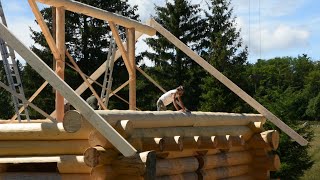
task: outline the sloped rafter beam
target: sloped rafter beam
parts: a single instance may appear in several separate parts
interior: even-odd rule
[[[130,64],[127,52],[124,46],[123,45],[117,29],[115,24],[114,23],[110,21],[109,24],[110,27],[114,38],[120,51],[126,67],[129,74],[129,77],[132,72],[133,71]]]
[[[144,76],[157,87],[164,93],[168,92],[162,87],[151,77],[147,74],[140,68],[136,66],[136,69]]]
[[[134,156],[137,152],[135,148],[130,145],[117,131],[99,115],[78,95],[74,92],[72,88],[65,83],[62,79],[58,77],[52,69],[47,65],[35,54],[27,47],[21,42],[0,22],[0,36],[9,46],[14,47],[14,49],[20,56],[26,60],[28,64],[46,80],[68,100],[82,115],[105,137],[126,157]]]
[[[99,19],[107,21],[112,21],[119,25],[120,25],[127,28],[134,28],[138,31],[146,34],[152,36],[156,34],[156,30],[149,26],[134,20],[132,20],[123,16],[112,13],[92,6],[88,5],[72,0],[36,0],[39,2],[52,6],[59,7],[63,7],[67,10],[74,12],[83,14]]]
[[[181,50],[192,59],[196,62],[213,76],[217,79],[236,94],[247,103],[268,119],[274,124],[278,127],[289,136],[301,145],[305,146],[309,142],[306,140],[282,121],[263,106],[249,95],[230,80],[216,69],[210,64],[193,51],[186,45],[173,35],[167,30],[154,20],[152,19],[147,23],[154,28],[168,40]]]

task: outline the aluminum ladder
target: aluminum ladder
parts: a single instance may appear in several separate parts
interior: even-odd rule
[[[22,96],[25,97],[25,96],[20,76],[14,52],[14,50],[10,47],[0,38],[0,47],[3,64],[5,72],[9,86],[13,91]],[[30,121],[29,113],[27,107],[28,105],[20,100],[16,96],[12,95],[12,100],[17,117],[19,121],[24,120]],[[0,0],[0,14],[2,22],[6,27],[7,25],[6,20],[4,14],[1,2]],[[23,105],[24,107],[24,112],[23,110],[21,114],[19,110]]]
[[[116,43],[113,37],[111,37],[110,42],[109,49],[106,62],[106,70],[104,76],[103,86],[101,92],[101,99],[104,99],[104,103],[106,107],[108,107],[109,97],[111,90],[113,78],[112,76],[114,64],[115,55],[116,51]]]

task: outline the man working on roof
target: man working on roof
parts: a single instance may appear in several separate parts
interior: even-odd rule
[[[186,112],[186,109],[182,101],[181,102],[181,97],[183,94],[184,93],[183,86],[179,86],[178,88],[171,90],[167,92],[160,97],[157,102],[157,110],[160,111],[164,111],[166,110],[166,106],[172,103],[172,101],[177,111],[181,111]],[[180,105],[181,109],[179,107]]]

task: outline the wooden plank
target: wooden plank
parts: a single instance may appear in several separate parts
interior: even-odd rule
[[[107,108],[100,98],[99,96],[91,85],[87,80],[84,74],[81,70],[80,68],[69,53],[70,52],[66,51],[66,54],[69,59],[73,65],[77,70],[80,75],[84,81],[86,83],[93,94],[102,108],[105,110],[107,109]]]
[[[141,23],[135,20],[130,19],[121,15],[115,14],[95,7],[91,6],[72,0],[36,0],[38,1],[45,4],[57,7],[63,7],[67,10],[74,12],[83,14],[99,19],[107,21],[112,21],[122,26],[129,28],[136,28],[137,30],[138,31],[149,35],[152,36],[156,34],[156,30],[149,26]]]
[[[122,137],[99,115],[78,95],[74,92],[72,88],[68,85],[52,71],[50,67],[46,65],[43,61],[26,46],[15,37],[4,25],[0,23],[0,36],[9,46],[14,47],[16,52],[23,58],[27,61],[30,66],[36,71],[46,80],[68,100],[71,104],[73,106],[83,114],[86,119],[105,137],[125,156],[133,156],[136,154],[136,150]]]
[[[293,130],[287,125],[258,102],[249,95],[230,80],[216,69],[210,64],[193,51],[186,45],[173,35],[167,30],[154,20],[152,18],[149,22],[153,28],[154,28],[168,40],[181,50],[192,59],[195,61],[213,76],[216,78],[227,87],[231,90],[252,107],[267,118],[269,120],[283,131],[289,136],[303,146],[307,145],[309,142]]]
[[[122,43],[121,39],[118,33],[119,33],[114,23],[113,22],[109,22],[109,25],[111,29],[112,33],[113,36],[120,51],[126,67],[130,77],[130,73],[132,73],[132,68],[130,64],[127,52],[125,48]]]
[[[62,68],[61,69],[61,70],[57,72],[56,72],[59,77],[63,80],[64,80],[65,58],[65,11],[63,7],[58,7],[60,8],[56,8],[56,46],[61,55],[61,59],[56,60],[56,69]],[[56,117],[57,121],[61,122],[63,121],[64,113],[64,98],[59,91],[56,90],[56,98],[55,104],[56,112]]]
[[[135,66],[136,68],[135,53],[135,38],[134,36],[135,30],[134,28],[130,28],[128,29],[127,30],[127,46],[128,60],[130,63],[132,72],[130,73],[129,74],[129,109],[132,110],[136,110],[136,71]]]
[[[45,88],[48,83],[46,80],[38,89],[28,100],[30,102],[32,102],[44,88]],[[23,113],[21,112],[24,111],[24,110],[25,109],[23,105],[19,110],[19,113]],[[15,114],[11,119],[11,121],[15,120],[17,118],[17,114]]]

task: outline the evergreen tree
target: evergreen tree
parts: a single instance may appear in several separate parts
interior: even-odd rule
[[[111,30],[107,22],[80,14],[66,11],[66,23],[65,27],[66,31],[66,45],[67,49],[76,61],[80,68],[85,74],[90,75],[106,60],[111,36]],[[138,20],[138,15],[134,14],[138,7],[134,6],[132,7],[126,2],[118,0],[104,1],[98,0],[96,1],[80,0],[79,1],[102,9]],[[36,45],[32,46],[31,49],[52,68],[52,56],[44,37],[41,32],[31,30],[33,39]],[[25,86],[29,88],[26,94],[30,96],[44,81],[28,64],[24,74]],[[47,87],[39,96],[36,100],[36,104],[41,108],[48,112],[54,110],[54,97],[55,97],[51,88]],[[113,85],[116,86],[125,82],[128,78],[123,61],[120,60],[115,63],[114,72],[114,80]],[[79,75],[66,65],[65,76],[65,80],[71,87],[75,88],[79,86],[83,81]],[[52,33],[52,12],[51,8],[45,8],[41,11],[49,28]],[[82,97],[87,98],[92,92],[86,91]],[[124,34],[124,28],[119,28],[120,35]],[[101,88],[95,85],[94,86],[98,94]],[[115,99],[111,99],[110,103],[112,107]],[[98,79],[101,83],[102,78]],[[68,62],[67,56],[65,61]],[[121,101],[120,105],[123,105]]]
[[[146,57],[155,63],[155,66],[147,69],[152,74],[156,74],[155,78],[164,89],[169,90],[182,85],[186,88],[183,100],[187,108],[192,110],[196,110],[198,104],[200,92],[199,83],[202,71],[200,67],[196,63],[170,42],[162,36],[158,34],[158,39],[147,39],[146,43],[152,48],[153,52],[146,52],[142,53],[142,56]],[[174,0],[172,3],[167,1],[164,7],[156,6],[156,14],[154,18],[157,21],[175,36],[194,50],[198,52],[200,48],[199,43],[203,36],[204,28],[203,23],[204,25],[203,19],[201,19],[199,5],[192,5],[188,0]],[[156,99],[162,94],[158,91],[159,93],[155,96],[153,96],[152,102],[155,106]]]
[[[209,9],[212,12],[206,12],[206,26],[205,37],[202,42],[202,47],[203,51],[201,53],[204,58],[212,65],[222,73],[242,88],[246,88],[245,71],[245,65],[247,58],[247,47],[243,48],[242,41],[240,37],[240,33],[236,28],[235,17],[233,17],[233,8],[230,7],[230,0],[212,0]],[[240,112],[247,111],[245,108],[245,103],[226,87],[213,77],[208,75],[207,77],[203,78],[201,110],[206,111],[225,111]]]
[[[13,104],[11,96],[11,94],[4,89],[2,88],[0,88],[0,104],[1,102],[2,106],[0,106],[0,118],[3,119],[8,119],[12,117],[14,112]],[[8,85],[7,81],[7,77],[6,77],[4,68],[3,63],[3,61],[0,61],[0,81]]]

